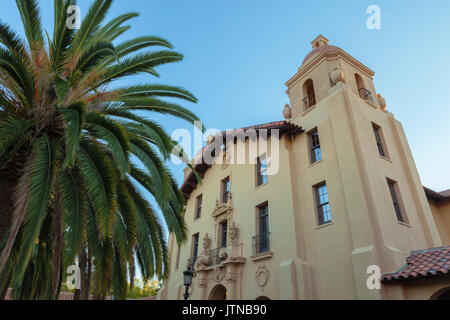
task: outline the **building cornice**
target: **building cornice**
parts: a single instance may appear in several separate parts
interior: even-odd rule
[[[297,73],[288,80],[285,84],[288,88],[294,84],[300,79],[307,73],[321,63],[326,60],[331,60],[341,58],[359,70],[361,70],[364,74],[370,78],[372,78],[375,73],[369,68],[347,53],[338,47],[335,51],[328,51],[319,53],[312,57],[301,66],[298,69]]]

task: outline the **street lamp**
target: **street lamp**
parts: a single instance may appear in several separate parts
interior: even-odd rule
[[[189,296],[189,292],[188,292],[190,285],[191,287],[193,275],[194,273],[193,269],[189,266],[183,273],[184,279],[184,284],[186,288],[186,290],[184,294],[184,299],[187,300]]]

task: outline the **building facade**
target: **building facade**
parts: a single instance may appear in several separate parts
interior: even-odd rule
[[[313,48],[295,74],[286,84],[290,102],[283,111],[284,120],[222,133],[223,137],[235,134],[234,140],[226,141],[219,152],[210,152],[219,135],[209,140],[195,161],[194,168],[203,180],[198,183],[193,172],[185,169],[185,180],[181,188],[187,199],[185,217],[189,230],[188,240],[179,246],[171,235],[169,241],[171,275],[159,293],[159,299],[183,299],[183,271],[190,266],[195,271],[188,299],[426,299],[447,297],[450,283],[450,195],[423,188],[402,125],[387,109],[385,100],[376,92],[373,82],[374,72],[340,48],[330,45],[325,37],[319,36],[312,43]],[[203,161],[207,152],[217,160],[209,164]],[[236,164],[236,159],[245,150],[245,163]],[[245,138],[236,137],[243,132]]]

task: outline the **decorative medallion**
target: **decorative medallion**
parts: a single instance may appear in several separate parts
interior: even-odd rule
[[[257,283],[260,287],[264,287],[267,283],[270,277],[269,271],[266,265],[261,265],[263,266],[258,266],[255,277],[255,279]]]
[[[215,268],[213,272],[213,280],[217,282],[218,283],[222,282],[225,276],[225,273],[222,268]]]

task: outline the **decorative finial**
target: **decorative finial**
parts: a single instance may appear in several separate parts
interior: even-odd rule
[[[386,109],[387,105],[386,104],[386,100],[380,95],[382,94],[377,94],[378,101],[382,110],[384,111]]]
[[[345,82],[344,75],[343,71],[337,68],[336,68],[331,72],[330,76],[333,84],[333,86],[339,83],[341,83]]]
[[[283,116],[286,121],[287,121],[291,120],[292,114],[291,109],[289,105],[290,104],[285,104],[285,106],[283,110]]]
[[[317,37],[311,42],[312,46],[313,49],[324,46],[327,46],[329,41],[328,39],[321,35],[320,35]]]

